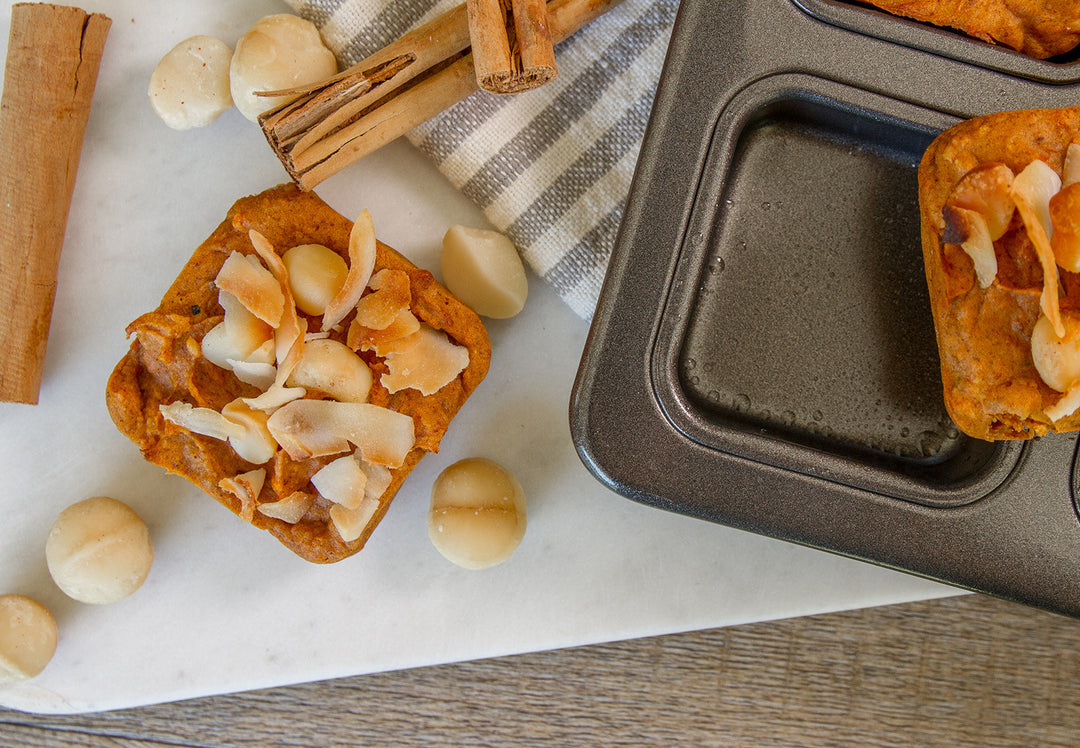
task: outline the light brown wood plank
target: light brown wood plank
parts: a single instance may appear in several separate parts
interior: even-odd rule
[[[134,740],[84,732],[77,729],[59,729],[8,724],[0,723],[0,745],[37,748],[160,748],[166,744],[154,741]]]
[[[964,597],[736,627],[295,686],[94,715],[45,717],[0,711],[0,742],[14,747],[51,745],[42,730],[74,731],[103,738],[58,745],[361,745],[440,746],[559,744],[590,746],[693,745],[698,746],[825,745],[896,746],[902,745],[1075,746],[1080,718],[1080,622],[981,596]],[[9,740],[6,728],[21,725],[15,739]],[[108,742],[120,738],[141,742]]]

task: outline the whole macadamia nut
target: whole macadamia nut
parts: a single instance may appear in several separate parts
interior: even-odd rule
[[[524,492],[513,474],[494,461],[483,458],[468,458],[450,465],[438,477],[433,485],[428,520],[429,538],[442,555],[459,566],[476,570],[491,567],[508,559],[517,548],[524,535],[526,527],[526,502]]]
[[[153,109],[169,128],[183,130],[209,125],[232,106],[229,73],[232,51],[223,41],[209,36],[194,36],[179,43],[163,57],[152,72],[148,93]]]
[[[123,599],[139,588],[146,578],[153,560],[153,551],[148,529],[142,519],[126,504],[108,497],[94,497],[74,504],[61,512],[51,528],[46,544],[46,560],[51,575],[61,590],[74,599],[84,603],[103,604]]]
[[[256,122],[259,115],[290,100],[288,96],[275,97],[259,96],[258,92],[277,91],[300,87],[326,79],[337,72],[336,57],[324,44],[317,28],[310,22],[292,14],[277,14],[262,18],[238,41],[230,65],[230,77],[232,98],[239,111],[249,120]]]
[[[58,630],[54,618],[42,604],[32,598],[15,594],[0,595],[0,685],[26,680],[34,677],[43,671],[55,652],[58,638]]]
[[[477,314],[495,319],[512,318],[523,309],[528,293],[527,277],[517,249],[508,237],[498,232],[455,225],[446,232],[442,243],[441,268],[446,287]]]
[[[348,272],[348,265],[342,257],[324,245],[314,244],[305,244],[291,247],[281,255],[288,274],[289,285],[298,308],[305,313],[313,315],[322,315],[330,302],[344,285]]]

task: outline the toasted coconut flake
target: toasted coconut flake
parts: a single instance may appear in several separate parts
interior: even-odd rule
[[[263,467],[237,475],[232,478],[226,478],[219,481],[219,487],[235,495],[241,502],[239,516],[246,521],[250,522],[253,518],[257,503],[257,498],[265,481],[266,472]]]
[[[363,326],[354,319],[349,327],[346,344],[352,349],[366,351],[373,350],[380,356],[385,356],[387,352],[393,348],[394,344],[410,337],[420,329],[420,320],[408,309],[402,309],[396,316],[394,321],[384,329],[374,329]]]
[[[417,345],[421,344],[424,338],[421,334],[422,328],[427,326],[417,320],[413,332],[403,335],[399,335],[378,341],[374,348],[377,355],[384,358],[388,356],[405,353]]]
[[[297,327],[286,330],[284,326],[278,329],[275,334],[275,342],[277,365],[277,376],[275,382],[278,386],[283,386],[289,375],[302,358],[304,346],[304,336],[306,325],[306,320],[300,320]]]
[[[1073,142],[1068,146],[1064,160],[1062,180],[1063,187],[1080,182],[1080,143]]]
[[[349,271],[343,286],[327,306],[323,316],[322,329],[329,330],[339,323],[357,304],[372,274],[376,260],[377,246],[372,218],[367,210],[364,210],[353,224],[349,241]]]
[[[335,505],[330,508],[330,517],[333,525],[344,542],[351,542],[361,537],[379,506],[379,501],[371,499],[364,499],[359,508],[351,509],[341,505]]]
[[[1068,390],[1053,404],[1044,411],[1046,415],[1052,422],[1056,422],[1075,413],[1080,407],[1080,381]]]
[[[1036,159],[1014,178],[1012,193],[1028,234],[1034,246],[1043,270],[1044,280],[1041,298],[1041,309],[1049,319],[1059,337],[1064,336],[1065,332],[1061,319],[1058,296],[1058,271],[1050,239],[1053,230],[1049,213],[1049,200],[1061,188],[1061,179],[1047,163]]]
[[[288,274],[284,263],[268,239],[260,232],[254,229],[250,229],[248,235],[254,249],[269,270],[269,272],[278,284],[284,299],[288,293]]]
[[[271,363],[263,363],[231,359],[227,359],[227,363],[239,380],[265,391],[274,383],[276,376],[276,367]]]
[[[224,320],[204,334],[200,344],[202,355],[210,362],[221,368],[230,369],[229,360],[246,360],[251,356],[273,337],[273,329],[250,312],[230,293],[221,290],[219,294],[219,302],[224,310]]]
[[[1064,187],[1050,199],[1049,210],[1053,231],[1051,238],[1051,246],[1058,265],[1071,272],[1080,272],[1080,182],[1075,182]]]
[[[311,477],[311,482],[321,496],[335,503],[351,509],[358,508],[365,497],[365,485],[367,481],[367,475],[356,458],[350,454],[336,459],[324,466]]]
[[[1005,234],[1010,224],[1015,208],[1015,201],[1011,191],[1015,175],[1009,167],[1002,163],[990,162],[979,165],[964,175],[951,192],[946,205],[975,211],[983,217],[991,241],[995,241]]]
[[[268,413],[272,413],[286,404],[304,397],[308,393],[303,387],[286,387],[275,382],[271,386],[258,396],[251,398],[243,398],[243,401],[248,407]]]
[[[265,424],[265,417],[260,413],[252,412],[238,400],[225,406],[221,413],[209,408],[197,407],[179,401],[158,407],[164,419],[194,433],[228,442],[235,452],[243,459],[258,465],[269,460],[277,448]]]
[[[290,457],[295,460],[346,452],[349,442],[356,446],[365,460],[377,464],[392,467],[400,467],[415,441],[414,425],[411,417],[390,409],[367,403],[343,403],[331,400],[303,400],[290,402],[274,412],[267,421],[270,432]]]
[[[236,399],[224,406],[221,412],[226,419],[241,426],[244,430],[243,436],[229,436],[229,444],[241,458],[255,464],[262,464],[270,460],[277,450],[277,444],[266,426],[267,418],[266,414],[250,407],[240,399]]]
[[[249,237],[253,246],[277,280],[285,301],[281,322],[274,332],[276,369],[275,380],[261,396],[244,400],[250,407],[271,412],[286,403],[304,396],[307,392],[300,388],[289,388],[285,386],[289,375],[302,356],[307,322],[299,318],[289,285],[287,270],[284,263],[264,236],[257,231],[249,230]]]
[[[358,324],[354,319],[348,329],[346,337],[346,345],[351,349],[355,351],[370,349],[364,345],[367,343],[367,337],[371,331]]]
[[[331,339],[312,340],[305,345],[301,358],[290,374],[286,383],[291,386],[320,391],[339,401],[346,402],[366,402],[373,382],[373,376],[367,364],[352,350],[344,344]]]
[[[365,497],[373,499],[379,500],[389,487],[392,481],[392,474],[389,469],[384,466],[372,464],[362,459],[359,459],[362,469],[366,475],[365,490]]]
[[[1056,422],[1075,413],[1080,407],[1080,383],[1079,383],[1064,394],[1052,405],[1045,409],[1045,414],[1052,422]]]
[[[372,276],[368,285],[374,291],[360,298],[356,306],[356,322],[365,327],[378,330],[383,330],[393,323],[402,310],[408,310],[411,300],[411,286],[408,274],[403,271],[386,268]]]
[[[238,475],[231,479],[223,479],[222,483],[230,482],[230,485],[240,486],[245,493],[252,498],[257,497],[260,493],[265,482],[266,472],[265,468],[257,468]]]
[[[396,350],[387,354],[385,360],[389,370],[379,381],[392,393],[408,388],[418,389],[423,395],[433,394],[450,382],[469,364],[469,353],[467,348],[455,344],[449,340],[446,334],[427,325],[421,325],[420,330],[412,336],[416,339],[402,350]]]
[[[233,251],[225,260],[215,279],[215,283],[219,289],[235,296],[245,308],[261,320],[276,328],[280,322],[285,303],[279,284],[273,275],[259,262],[258,258]]]
[[[275,342],[273,338],[269,338],[244,359],[244,363],[274,365],[276,360],[275,357]]]
[[[946,205],[943,211],[945,223],[944,241],[951,244],[958,244],[972,259],[979,286],[986,289],[996,277],[998,266],[992,238],[983,215],[973,210]]]
[[[225,441],[231,438],[243,438],[245,431],[243,426],[227,419],[220,413],[210,408],[196,407],[188,403],[179,401],[164,405],[159,405],[159,411],[166,420],[178,426],[194,433]]]
[[[290,458],[297,461],[342,453],[350,449],[348,440],[333,429],[319,416],[325,415],[318,410],[305,404],[331,401],[295,400],[275,410],[268,419],[268,426],[276,441]]]
[[[278,288],[284,299],[284,306],[280,324],[275,327],[275,355],[278,366],[289,363],[295,364],[300,355],[306,330],[306,322],[300,320],[296,311],[296,306],[290,288],[286,266],[267,239],[259,232],[253,229],[248,232],[254,249],[267,265],[278,284]]]
[[[273,502],[259,503],[255,509],[265,516],[281,520],[289,524],[295,524],[301,520],[314,502],[314,496],[304,492],[296,491],[284,498]]]

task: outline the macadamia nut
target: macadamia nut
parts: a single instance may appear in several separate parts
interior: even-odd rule
[[[194,36],[179,43],[162,58],[151,75],[148,94],[154,111],[171,129],[184,130],[208,125],[231,107],[233,102],[230,90],[229,69],[233,52],[223,41],[207,36]]]
[[[1058,337],[1050,320],[1044,315],[1040,315],[1033,328],[1031,336],[1032,361],[1039,375],[1046,384],[1059,392],[1065,392],[1080,380],[1080,316],[1063,310],[1061,314],[1062,322],[1065,328],[1065,336]]]
[[[373,376],[369,367],[354,351],[341,342],[328,338],[312,340],[305,344],[300,358],[286,381],[287,386],[318,390],[341,402],[366,403],[373,383]]]
[[[329,303],[343,287],[348,274],[348,265],[342,257],[327,247],[317,244],[305,244],[292,247],[283,253],[282,258],[288,273],[289,285],[297,306],[302,311],[311,315],[322,315]]]
[[[51,528],[46,545],[46,558],[49,571],[57,585],[73,599],[89,604],[103,604],[117,601],[131,594],[143,584],[153,560],[153,551],[147,526],[133,510],[122,502],[106,497],[94,497],[77,503],[62,511]]]
[[[524,492],[513,474],[497,463],[484,458],[469,458],[455,463],[444,470],[433,484],[428,522],[429,537],[441,554],[453,563],[468,569],[484,569],[498,564],[509,558],[522,540],[526,527],[526,502]]]
[[[277,97],[260,96],[256,93],[295,88],[318,82],[337,73],[336,57],[324,44],[317,29],[311,22],[290,14],[277,14],[262,18],[238,41],[230,65],[231,92],[234,103],[247,119],[256,122],[260,114],[290,100],[289,96]]]
[[[58,630],[55,621],[49,611],[38,601],[22,595],[8,594],[0,596],[0,685],[26,680],[34,677],[41,673],[51,659],[57,646]]]
[[[458,298],[480,315],[492,318],[509,318],[520,312],[525,304],[528,290],[527,278],[518,251],[509,238],[497,232],[456,225],[448,230],[444,237],[441,258],[441,267],[445,285]]]

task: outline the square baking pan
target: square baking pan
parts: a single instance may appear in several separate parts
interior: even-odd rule
[[[1053,435],[1029,442],[983,442],[959,433],[945,411],[921,251],[916,173],[923,151],[938,133],[965,118],[1002,110],[1070,106],[1080,101],[1080,54],[1044,62],[855,4],[823,0],[683,0],[621,227],[575,382],[570,411],[574,443],[584,463],[603,483],[633,500],[1075,616],[1080,616],[1080,532],[1075,435]]]

